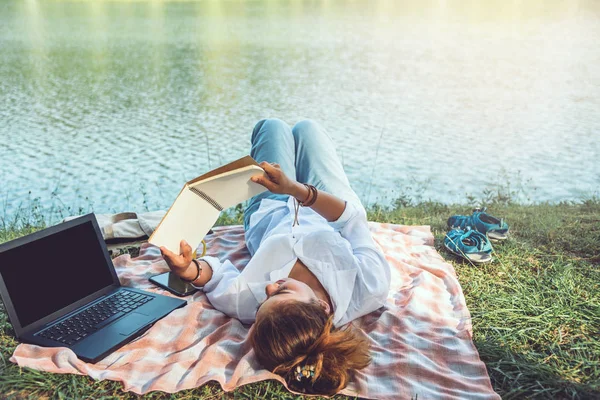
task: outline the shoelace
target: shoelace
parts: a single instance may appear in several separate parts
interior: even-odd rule
[[[474,241],[476,245],[473,247],[476,247],[479,251],[483,251],[485,246],[485,243],[479,235],[475,234],[475,231],[469,230],[468,235],[469,235],[468,238]]]
[[[468,239],[472,240],[476,249],[483,252],[487,241],[482,240],[481,233],[471,229],[471,227],[467,227],[466,231],[462,229],[458,228],[453,228],[446,236],[451,240],[454,245],[458,247],[455,239],[459,239],[463,245],[469,245],[463,242],[464,239]],[[449,235],[453,232],[456,232],[456,235]]]

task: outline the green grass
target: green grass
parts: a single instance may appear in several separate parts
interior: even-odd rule
[[[600,397],[600,237],[600,202],[588,201],[581,204],[537,205],[495,205],[487,210],[493,215],[505,217],[511,226],[512,236],[507,242],[495,245],[495,263],[483,266],[476,266],[457,260],[442,248],[446,218],[455,213],[469,214],[470,210],[463,206],[448,206],[426,202],[416,207],[402,207],[392,211],[376,209],[371,210],[370,219],[405,224],[430,224],[436,238],[436,249],[455,266],[473,320],[474,342],[482,359],[486,364],[495,390],[505,398],[586,398]]]
[[[445,232],[445,221],[452,213],[470,214],[471,210],[462,204],[454,206],[428,202],[412,205],[402,200],[392,209],[373,207],[369,211],[369,220],[416,225],[431,225],[437,250],[455,266],[473,320],[474,342],[488,369],[494,389],[505,399],[520,398],[579,399],[600,398],[600,239],[600,201],[592,199],[579,203],[520,205],[504,201],[492,203],[488,210],[491,214],[504,217],[510,223],[512,236],[504,243],[495,245],[495,262],[479,267],[456,259],[443,249],[442,243]],[[18,367],[8,361],[17,344],[5,314],[0,312],[0,393],[7,397],[94,398],[133,398],[138,396],[122,392],[120,383],[108,381],[96,382],[87,377],[43,373]],[[224,393],[217,384],[209,384],[197,389],[183,391],[176,394],[152,393],[145,396],[150,399],[235,398],[265,398],[292,399],[300,397],[288,393],[278,382],[267,381],[245,386],[231,393]],[[0,243],[44,227],[43,219],[30,218],[31,224],[22,220],[0,221]],[[241,224],[240,210],[221,218],[217,224]]]

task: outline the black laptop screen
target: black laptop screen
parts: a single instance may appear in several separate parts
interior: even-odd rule
[[[0,273],[3,279],[22,328],[83,298],[113,283],[112,275],[104,255],[102,246],[99,242],[92,222],[87,222],[82,224],[9,250],[0,253]]]

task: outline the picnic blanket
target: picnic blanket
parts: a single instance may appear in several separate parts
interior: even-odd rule
[[[343,394],[375,399],[445,398],[500,399],[491,386],[487,371],[472,341],[471,321],[462,290],[453,268],[433,249],[433,237],[428,226],[404,226],[369,222],[373,237],[384,252],[392,268],[392,282],[386,306],[351,323],[370,337],[373,362],[367,369],[356,372]],[[282,378],[263,369],[256,361],[247,335],[249,327],[215,310],[201,291],[187,298],[188,304],[159,321],[141,337],[119,349],[96,364],[89,364],[79,360],[71,350],[64,348],[45,348],[33,345],[19,344],[10,360],[20,366],[58,373],[86,374],[97,380],[109,379],[123,382],[124,390],[142,394],[157,390],[171,393],[200,386],[211,380],[219,382],[225,392],[256,381],[274,379],[284,383]],[[142,246],[138,258],[122,255],[113,260],[122,285],[170,295],[149,283],[148,277],[168,270],[158,248],[147,243]],[[222,259],[229,259],[241,270],[250,257],[244,243],[244,232],[242,226],[214,227],[214,233],[207,236],[208,252]]]

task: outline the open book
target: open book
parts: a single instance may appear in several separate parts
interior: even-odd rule
[[[158,226],[149,239],[149,243],[159,246],[164,246],[176,254],[180,254],[180,241],[185,239],[194,251],[218,219],[221,211],[238,204],[250,198],[267,190],[263,185],[250,181],[251,177],[264,174],[264,171],[252,157],[246,156],[202,175],[186,183],[174,202]]]

